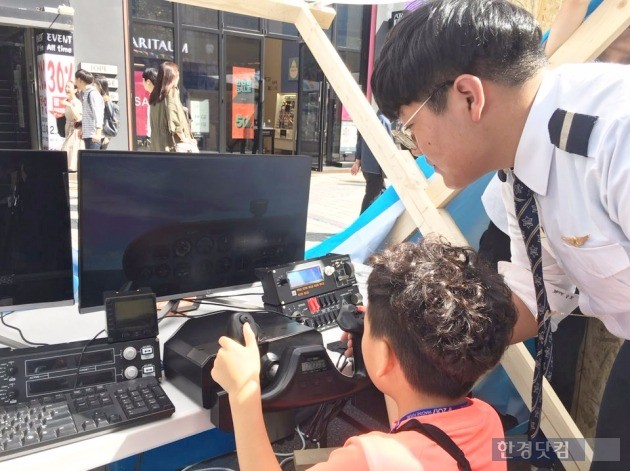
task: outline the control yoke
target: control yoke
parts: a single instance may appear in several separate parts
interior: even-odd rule
[[[336,368],[323,345],[287,345],[279,356],[268,352],[261,356],[261,375],[263,410],[279,410],[310,405],[337,399],[356,393],[370,384],[363,360],[361,348],[361,340],[363,332],[363,313],[351,304],[344,304],[340,310],[337,321],[341,329],[352,334],[354,350],[354,374],[350,377],[343,374]],[[255,323],[256,314],[243,316],[244,313],[234,313],[228,322],[230,333],[237,326],[241,328],[244,322]],[[264,328],[259,334],[259,343],[264,342]],[[242,340],[242,331],[240,339],[236,334],[231,337],[238,341]]]

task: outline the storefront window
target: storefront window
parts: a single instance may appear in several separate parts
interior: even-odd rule
[[[182,80],[181,85],[184,105],[188,107],[192,120],[191,126],[194,135],[199,142],[200,149],[211,151],[218,151],[219,143],[219,39],[217,34],[186,30],[182,30]]]
[[[359,51],[339,50],[339,54],[346,66],[352,74],[356,81],[359,82],[360,69],[361,63],[361,57]]]
[[[291,23],[287,23],[278,21],[274,21],[270,20],[268,23],[268,27],[269,33],[278,34],[282,35],[289,36],[297,37],[299,33],[295,25]]]
[[[135,131],[136,139],[134,145],[135,149],[147,149],[151,135],[149,113],[149,94],[144,88],[142,76],[146,68],[158,68],[163,61],[174,61],[174,32],[173,28],[152,24],[140,23],[134,23],[132,30],[132,41],[134,72],[133,78]]]
[[[335,19],[336,37],[336,46],[340,47],[360,50],[361,46],[361,40],[363,17],[363,6],[357,5],[336,5],[337,14]]]
[[[299,89],[299,45],[297,41],[286,39],[266,38],[264,43],[265,53],[264,75],[265,98],[263,105],[263,147],[264,153],[287,154],[294,154],[296,147],[298,106],[297,97]]]
[[[260,22],[259,18],[244,15],[229,13],[224,13],[224,24],[226,28],[235,28],[242,29],[260,31]]]
[[[207,28],[218,29],[219,26],[218,11],[216,10],[186,5],[181,4],[180,7],[180,15],[182,24]]]
[[[173,22],[173,3],[165,0],[131,0],[130,5],[131,13],[134,18],[140,18],[150,20],[155,20],[169,22]]]
[[[258,105],[260,101],[260,71],[261,39],[254,38],[226,35],[224,44],[226,53],[224,74],[226,78],[225,100],[226,104],[226,148],[228,152],[241,153],[258,153],[259,138],[258,133]]]

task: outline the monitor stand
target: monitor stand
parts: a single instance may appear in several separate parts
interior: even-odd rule
[[[201,297],[194,297],[193,300],[187,299],[182,299],[176,300],[174,305],[171,311],[177,313],[184,313],[194,311],[198,309],[201,303],[200,301]]]

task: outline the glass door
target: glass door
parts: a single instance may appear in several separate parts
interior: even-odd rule
[[[225,68],[224,72],[225,82],[225,148],[228,153],[259,153],[261,137],[258,131],[258,125],[261,121],[261,83],[262,41],[260,37],[242,36],[226,34],[224,43],[225,47]]]
[[[309,155],[313,158],[313,167],[320,171],[323,169],[323,158],[325,154],[326,136],[326,98],[326,81],[322,71],[306,45],[300,44],[300,69],[298,107],[298,154]]]
[[[27,84],[27,74],[24,29],[20,28],[0,26],[0,61],[3,65],[0,69],[0,149],[31,149],[30,119],[29,114],[29,96]]]

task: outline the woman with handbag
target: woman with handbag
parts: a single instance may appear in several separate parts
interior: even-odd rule
[[[73,81],[68,81],[65,87],[66,96],[65,105],[65,139],[62,145],[61,150],[67,151],[68,159],[68,170],[75,173],[77,169],[78,151],[85,148],[81,135],[82,105],[81,100],[77,98],[77,89]]]
[[[198,152],[197,144],[191,134],[187,118],[182,105],[178,88],[179,78],[179,68],[174,62],[166,61],[160,65],[157,77],[157,82],[149,97],[151,132],[151,143],[150,150],[155,151],[186,152]]]

